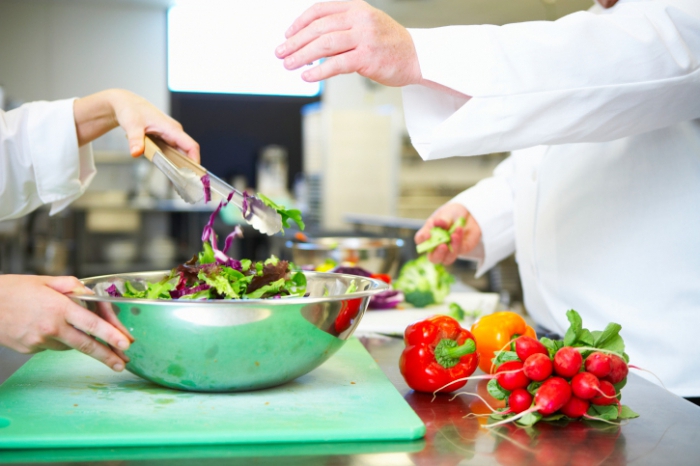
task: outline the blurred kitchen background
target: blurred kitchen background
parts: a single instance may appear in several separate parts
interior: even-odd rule
[[[412,147],[403,122],[401,90],[382,86],[355,75],[335,77],[319,86],[302,83],[297,73],[287,73],[272,52],[283,39],[284,29],[313,1],[305,0],[189,0],[0,0],[0,106],[8,111],[26,102],[82,96],[109,88],[124,88],[139,94],[181,122],[187,132],[201,144],[203,165],[239,189],[259,190],[279,202],[302,209],[310,237],[329,235],[404,237],[404,261],[415,256],[412,236],[426,217],[450,198],[489,175],[506,153],[423,162]],[[81,277],[121,272],[169,268],[191,257],[200,247],[200,233],[214,206],[188,205],[177,198],[166,179],[145,160],[132,160],[121,128],[92,143],[99,173],[86,194],[68,209],[51,218],[45,207],[22,219],[0,222],[0,272],[5,273],[71,274]],[[373,4],[407,27],[435,27],[453,24],[498,24],[534,20],[551,20],[592,5],[592,0],[372,0]],[[472,263],[459,262],[451,270],[476,289],[499,292],[505,305],[521,300],[518,273],[511,257],[477,281]],[[294,229],[284,237],[264,238],[247,228],[233,255],[261,259],[272,253],[288,257],[284,241],[294,236]],[[241,219],[230,208],[217,221],[216,230],[224,234]]]

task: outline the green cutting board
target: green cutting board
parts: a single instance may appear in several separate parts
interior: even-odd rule
[[[99,363],[77,352],[48,352],[37,354],[0,387],[0,448],[102,447],[195,444],[238,444],[300,442],[379,441],[413,440],[424,436],[425,426],[386,377],[358,340],[352,338],[328,361],[310,373],[282,386],[253,392],[211,394],[183,392],[160,387],[129,373],[114,373]]]

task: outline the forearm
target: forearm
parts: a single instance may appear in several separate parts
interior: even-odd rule
[[[119,94],[125,92],[117,89],[112,89],[103,91],[81,98],[75,100],[74,105],[74,117],[79,146],[82,146],[96,139],[111,130],[119,126],[114,109],[115,108],[114,101],[119,98]]]

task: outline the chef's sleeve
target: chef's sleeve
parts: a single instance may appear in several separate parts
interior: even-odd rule
[[[73,110],[74,99],[52,102],[33,102],[7,112],[0,112],[0,220],[20,217],[45,204],[51,204],[51,214],[57,213],[78,197],[83,194],[96,172],[90,144],[79,148]]]
[[[510,255],[515,251],[514,196],[514,168],[511,156],[499,164],[494,171],[493,176],[480,181],[474,186],[454,197],[450,202],[455,202],[465,206],[481,229],[482,237],[477,247],[470,253],[459,258],[477,261],[477,269],[476,276],[479,277],[499,262]]]
[[[540,21],[511,24],[503,26],[481,25],[409,30],[415,45],[423,78],[455,90],[472,98],[461,98],[421,86],[407,86],[403,91],[406,120],[413,144],[424,159],[503,152],[545,144],[609,141],[700,118],[700,2],[685,2],[684,10],[658,1],[621,3],[601,14],[578,12],[552,22]]]

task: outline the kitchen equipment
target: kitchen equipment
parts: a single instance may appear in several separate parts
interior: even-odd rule
[[[230,202],[239,207],[243,213],[243,218],[256,229],[265,234],[272,235],[282,230],[281,216],[273,209],[264,204],[259,198],[252,196],[245,196],[225,182],[209,172],[205,168],[186,157],[160,140],[146,136],[145,141],[145,148],[144,155],[156,165],[170,180],[178,193],[187,203],[195,203],[201,201],[204,197],[204,189],[201,179],[205,174],[209,176],[212,197],[217,196],[224,201],[233,192]]]
[[[157,282],[169,273],[164,271],[112,275],[86,279],[82,283],[96,291],[97,295],[71,295],[94,312],[99,308],[113,312],[136,340],[126,353],[130,360],[126,367],[129,371],[161,385],[184,390],[201,391],[238,391],[258,389],[283,384],[311,371],[333,355],[346,341],[357,327],[371,296],[389,287],[379,280],[343,274],[306,272],[308,297],[299,298],[195,301],[191,300],[153,300],[108,297],[103,290],[113,282],[119,287],[123,280]],[[357,292],[344,294],[353,282],[357,285]]]
[[[310,238],[307,242],[289,241],[285,244],[292,252],[292,259],[296,265],[311,265],[315,267],[324,263],[327,259],[331,259],[339,264],[343,262],[351,262],[373,273],[386,273],[395,276],[398,270],[400,259],[400,250],[404,243],[402,239],[392,238],[348,237],[321,237],[317,238]]]
[[[258,444],[311,442],[412,440],[423,436],[426,428],[357,339],[352,339],[324,365],[292,382],[275,388],[235,394],[217,393],[192,393],[162,388],[128,373],[115,373],[100,363],[75,351],[42,353],[35,356],[0,387],[0,449],[203,444]],[[207,348],[209,340],[201,339],[200,347]],[[286,369],[281,361],[276,367],[281,372]]]
[[[257,163],[257,189],[270,197],[288,197],[287,182],[288,171],[287,152],[284,147],[277,145],[270,145],[262,148]]]

